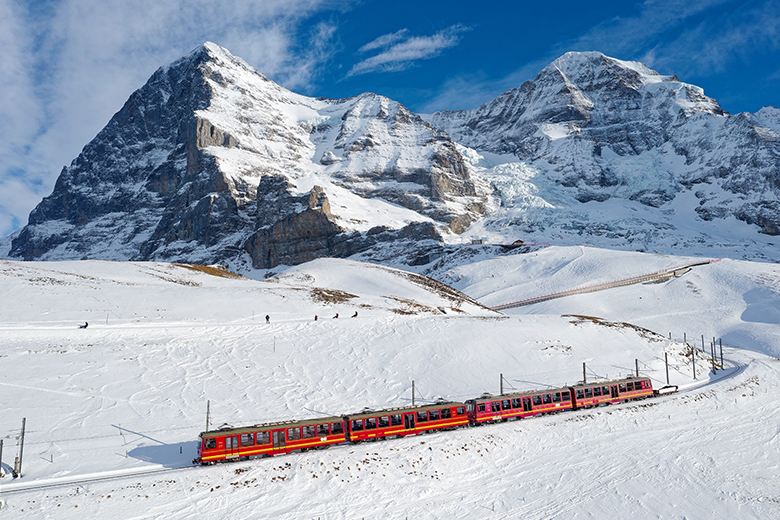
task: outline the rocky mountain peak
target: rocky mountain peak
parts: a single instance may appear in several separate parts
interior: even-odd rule
[[[489,187],[472,180],[469,167],[449,137],[387,97],[369,94],[343,100],[311,99],[281,87],[220,46],[208,42],[172,64],[158,69],[60,176],[53,192],[33,210],[29,223],[12,242],[11,256],[33,259],[97,258],[123,260],[178,260],[204,263],[231,262],[270,268],[280,262],[294,264],[320,256],[348,255],[366,249],[416,222],[431,223],[434,237],[464,229],[486,211]],[[364,218],[359,208],[371,205],[377,210]]]

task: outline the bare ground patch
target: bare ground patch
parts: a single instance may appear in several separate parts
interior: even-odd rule
[[[563,315],[563,317],[575,318],[570,322],[575,325],[579,325],[588,322],[598,325],[612,328],[623,329],[632,329],[640,336],[650,341],[661,342],[666,340],[665,336],[644,328],[625,322],[612,322],[596,317],[581,315],[568,315]]]

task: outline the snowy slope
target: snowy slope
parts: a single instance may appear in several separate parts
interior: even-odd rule
[[[778,269],[775,265],[726,260],[700,267],[664,284],[638,285],[548,302],[498,315],[461,295],[385,267],[333,259],[304,264],[265,281],[220,276],[169,264],[92,262],[0,263],[0,324],[3,340],[0,350],[0,434],[5,441],[4,468],[13,461],[21,418],[27,418],[23,479],[0,479],[0,515],[24,518],[186,518],[194,516],[233,518],[611,518],[630,515],[646,517],[777,518],[778,345],[780,341]],[[508,390],[577,382],[587,362],[588,378],[625,376],[634,370],[635,358],[657,388],[665,383],[663,352],[669,353],[671,382],[695,389],[669,398],[458,431],[211,467],[149,473],[187,465],[194,455],[196,434],[204,428],[207,399],[213,426],[348,413],[364,408],[408,404],[414,380],[419,398],[469,399],[487,391],[498,394],[500,373]],[[582,248],[549,248],[525,255],[512,255],[450,268],[446,277],[453,287],[486,304],[639,274],[688,262],[683,258]],[[708,358],[700,353],[695,382],[681,340],[683,336],[723,339],[728,371],[708,373]]]

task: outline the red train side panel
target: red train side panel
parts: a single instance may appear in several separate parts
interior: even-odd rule
[[[571,392],[569,388],[557,388],[548,390],[538,390],[506,394],[499,396],[484,396],[480,398],[466,401],[467,411],[469,422],[473,425],[506,420],[512,418],[523,418],[545,413],[551,413],[572,409]]]
[[[358,442],[389,437],[411,435],[426,431],[454,428],[467,425],[468,421],[463,403],[448,402],[422,406],[398,408],[354,414],[345,417],[349,441]]]
[[[320,419],[304,421],[289,421],[257,425],[249,427],[225,429],[201,433],[197,456],[193,463],[212,463],[221,461],[270,456],[293,451],[327,446],[346,442],[346,435],[343,420],[339,417],[329,417]]]
[[[626,379],[589,383],[571,387],[573,402],[573,407],[578,408],[617,403],[627,400],[639,399],[652,396],[653,392],[651,380],[647,378],[639,378],[634,377]]]

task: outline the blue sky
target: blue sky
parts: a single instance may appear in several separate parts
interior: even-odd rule
[[[614,1],[589,3],[560,0],[556,2],[401,0],[122,0],[0,0],[0,42],[4,55],[0,84],[0,237],[24,225],[32,208],[51,191],[61,168],[70,162],[158,67],[171,62],[207,40],[222,45],[280,84],[305,95],[341,98],[372,90],[402,103],[415,112],[473,108],[535,76],[547,64],[565,52],[595,50],[620,59],[641,61],[663,74],[675,74],[683,81],[698,85],[730,112],[756,111],[765,105],[780,106],[780,6],[777,0],[736,1],[722,0],[682,1],[678,0]]]

